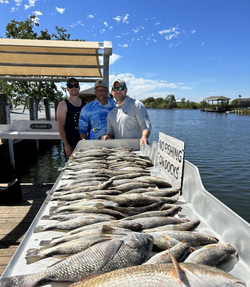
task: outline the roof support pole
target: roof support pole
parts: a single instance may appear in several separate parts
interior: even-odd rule
[[[109,59],[112,54],[112,45],[110,41],[104,41],[104,47],[103,64],[103,79],[107,82],[105,83],[109,84]]]

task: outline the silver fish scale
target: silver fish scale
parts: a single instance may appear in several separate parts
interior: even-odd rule
[[[41,272],[27,276],[27,280],[31,275],[33,280],[35,279],[37,283],[45,282],[50,280],[57,281],[63,280],[68,281],[80,280],[82,278],[92,274],[107,272],[117,269],[140,264],[146,261],[153,246],[153,238],[147,235],[143,236],[138,234],[133,234],[125,237],[122,245],[114,254],[107,263],[103,260],[106,260],[107,252],[109,252],[108,245],[112,242],[105,242],[95,245],[88,249],[75,255],[73,255],[47,268]],[[15,286],[26,286],[24,285],[12,285]]]

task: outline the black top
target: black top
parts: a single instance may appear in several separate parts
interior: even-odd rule
[[[65,101],[67,106],[67,110],[65,126],[66,135],[68,143],[70,144],[73,149],[74,149],[80,139],[79,131],[78,126],[79,122],[79,118],[82,107],[86,105],[86,102],[81,100],[82,102],[81,106],[80,107],[76,107],[69,102],[67,98]]]

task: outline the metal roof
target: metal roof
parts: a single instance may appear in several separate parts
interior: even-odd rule
[[[210,97],[205,98],[202,100],[209,101],[224,101],[229,100],[231,99],[223,96],[212,96]]]
[[[109,71],[109,56],[112,55],[112,46],[111,42],[105,41],[103,43],[97,42],[73,41],[43,40],[15,39],[4,39],[0,39],[0,80],[39,81],[65,81],[65,77],[79,77],[81,82],[93,82],[98,78],[104,78],[108,83]],[[103,49],[103,53],[100,53],[99,49]],[[100,57],[102,61],[102,66],[99,61]]]

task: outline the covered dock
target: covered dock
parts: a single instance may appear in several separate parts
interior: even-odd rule
[[[203,111],[210,112],[227,112],[225,111],[229,110],[229,100],[231,99],[223,96],[212,96],[210,97],[205,98],[202,100],[206,101],[207,105],[207,107],[205,107],[201,110]],[[211,101],[211,105],[210,103]],[[215,105],[214,103],[215,101]]]

